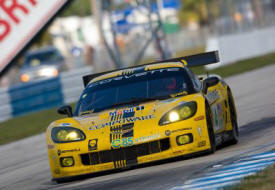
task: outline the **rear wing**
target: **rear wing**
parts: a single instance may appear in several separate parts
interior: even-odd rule
[[[85,76],[83,76],[83,80],[84,86],[85,88],[91,80],[102,75],[117,71],[125,69],[133,69],[142,67],[146,66],[151,65],[162,63],[180,62],[183,64],[188,67],[193,67],[200,66],[217,63],[220,62],[219,54],[218,51],[211,51],[213,52],[208,52],[194,55],[181,57],[175,58],[159,61],[154,62],[142,65],[114,70],[100,73],[93,74]]]
[[[153,64],[159,63],[176,62],[180,62],[184,64],[185,66],[192,67],[200,66],[217,63],[220,62],[219,54],[218,51],[211,51],[213,52],[208,52],[194,55],[181,57],[169,59],[161,61],[153,62]]]

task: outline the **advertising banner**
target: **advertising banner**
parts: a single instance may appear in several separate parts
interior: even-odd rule
[[[0,0],[0,74],[4,69],[11,61],[28,43],[58,11],[64,6],[67,0]]]

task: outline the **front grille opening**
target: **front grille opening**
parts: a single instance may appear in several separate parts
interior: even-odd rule
[[[168,138],[160,140],[160,146],[162,151],[168,150],[170,147],[170,140],[171,139]]]
[[[121,160],[126,160],[128,166],[129,165],[133,165],[137,163],[137,157],[144,156],[161,152],[169,149],[170,147],[170,140],[171,139],[167,138],[165,139],[159,140],[141,144],[123,148],[109,150],[103,151],[84,154],[79,155],[81,156],[82,164],[85,165],[95,165],[103,163],[113,162]]]

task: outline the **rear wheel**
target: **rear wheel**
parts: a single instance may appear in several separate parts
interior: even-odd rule
[[[230,116],[232,127],[231,137],[229,141],[230,144],[236,144],[238,143],[239,135],[238,127],[237,118],[235,110],[234,101],[233,103],[233,98],[230,91],[228,89],[228,103],[230,112]]]
[[[211,148],[210,147],[209,153],[214,153],[216,150],[215,133],[214,135],[213,123],[212,120],[211,113],[210,109],[208,105],[206,105],[206,114],[207,126],[209,137],[210,144]]]

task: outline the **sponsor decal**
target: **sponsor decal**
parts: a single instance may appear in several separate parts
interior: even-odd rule
[[[200,125],[197,129],[199,135],[201,138],[201,128]]]
[[[140,143],[149,141],[160,137],[160,134],[157,133],[157,134],[146,136],[137,138],[133,141],[136,143]]]
[[[134,123],[127,123],[129,124],[125,124],[120,126],[111,126],[110,131],[112,136],[111,138],[118,135],[121,135],[121,137],[120,136],[117,138],[121,138],[128,137],[133,136],[133,131]]]
[[[132,146],[134,143],[133,137],[127,137],[129,138],[117,139],[112,141],[111,146],[114,148],[118,148]]]
[[[166,130],[165,133],[166,136],[170,136],[171,135],[171,131],[170,130]]]
[[[182,92],[170,95],[172,98],[179,96],[188,95],[188,92],[184,91]]]
[[[193,128],[181,128],[179,129],[173,130],[169,131],[171,130],[166,130],[165,133],[166,136],[169,136],[173,133],[175,133],[187,130],[191,130]]]
[[[221,116],[223,115],[223,111],[221,103],[217,104],[217,107],[218,115]]]
[[[180,98],[169,98],[171,99],[162,100],[162,102],[167,103],[171,103],[176,101]]]
[[[130,123],[126,124],[117,126],[111,126],[110,129],[110,142],[111,144],[114,143],[114,148],[120,147],[121,141],[121,139],[133,137],[134,135],[133,126],[134,128],[134,123]],[[127,142],[122,141],[122,144],[127,144],[129,143],[125,143]]]
[[[204,120],[205,117],[202,115],[200,116],[199,116],[193,119],[196,121]]]
[[[155,116],[153,115],[145,115],[147,116],[134,117],[124,118],[114,121],[107,122],[102,124],[94,125],[90,127],[89,126],[89,130],[94,130],[103,128],[109,126],[121,125],[129,123],[134,123],[136,121],[140,121],[149,120],[155,118]]]
[[[65,126],[63,127],[67,126],[71,126],[71,123],[63,123],[59,126]]]
[[[133,74],[134,73],[134,69],[126,69],[128,70],[123,70],[122,73],[122,75],[126,75]]]
[[[111,146],[114,148],[119,148],[126,147],[134,145],[134,143],[141,143],[149,141],[160,137],[160,134],[155,134],[153,135],[152,135],[141,137],[135,139],[132,137],[124,138],[120,139],[116,139],[111,142]]]
[[[119,119],[125,118],[134,117],[135,113],[135,111],[139,111],[144,110],[144,106],[135,106],[137,107],[133,107],[121,110],[117,110],[112,112],[109,112],[109,116],[110,116],[112,121],[121,120]]]
[[[173,154],[177,154],[184,153],[184,150],[181,150],[173,152]]]
[[[218,98],[219,100],[219,95],[217,90],[216,89],[213,91],[209,92],[206,96],[207,99],[209,103],[210,104],[214,103]]]
[[[137,77],[144,76],[148,74],[152,74],[166,72],[176,72],[180,70],[180,68],[165,68],[161,69],[149,70],[151,68],[147,67],[149,68],[144,68],[145,72],[137,73],[134,72],[131,74],[132,73],[124,74],[122,72],[122,76],[115,77],[102,80],[95,82],[92,83],[88,85],[88,88],[93,87],[104,84],[109,83],[113,81],[119,81],[123,79],[135,78]],[[138,67],[137,69],[139,69]]]
[[[82,95],[82,99],[86,98],[87,97],[87,93],[86,93]]]
[[[88,149],[89,151],[93,150],[97,150],[97,147],[98,139],[91,139],[90,141],[89,139],[88,145]]]
[[[197,144],[198,147],[202,147],[206,145],[206,141],[205,140],[203,141],[198,142],[198,146]]]
[[[224,126],[224,122],[223,109],[221,103],[217,103],[219,104],[213,105],[212,104],[211,108],[213,115],[214,126],[215,130],[219,130],[220,129]]]
[[[213,118],[216,131],[217,130],[219,130],[220,126],[219,127],[218,115],[217,106],[215,106],[217,105],[213,106],[213,113],[214,111],[213,117],[215,118]]]
[[[72,152],[76,152],[80,151],[80,148],[77,149],[76,147],[75,149],[67,150],[60,150],[60,148],[57,152],[58,156],[60,156],[62,154]]]

